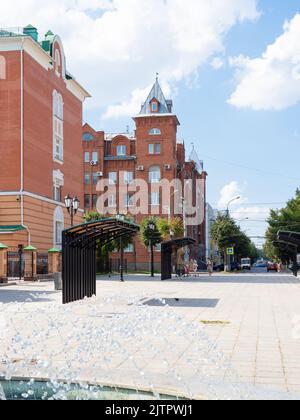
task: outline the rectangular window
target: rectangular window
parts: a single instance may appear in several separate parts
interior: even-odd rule
[[[89,194],[85,194],[84,199],[84,205],[85,209],[90,209],[90,196]]]
[[[117,156],[121,157],[122,156],[126,156],[127,151],[126,150],[126,146],[124,145],[118,145],[117,148]]]
[[[156,143],[155,146],[155,154],[160,154],[161,152],[161,144],[160,143]]]
[[[85,152],[84,155],[84,161],[85,163],[89,163],[90,161],[90,153],[89,152]]]
[[[134,205],[133,200],[133,195],[131,194],[128,194],[124,195],[124,207],[132,207]]]
[[[60,160],[58,161],[63,162],[63,157],[64,159],[63,152],[63,121],[61,120],[56,116],[54,116],[53,133],[53,156],[55,160]]]
[[[93,152],[92,155],[92,161],[94,162],[98,162],[98,152]]]
[[[98,181],[98,174],[94,172],[93,175],[93,185],[97,185]]]
[[[151,195],[151,204],[152,206],[156,206],[160,205],[160,196],[159,192],[152,192]]]
[[[127,253],[134,253],[134,244],[129,244],[125,249],[124,247],[124,252]]]
[[[116,206],[116,196],[112,194],[112,195],[109,196],[108,201],[108,207],[111,208],[115,208]]]
[[[110,172],[109,175],[109,185],[116,185],[117,183],[117,172]]]
[[[133,172],[124,172],[124,184],[127,185],[132,184],[133,180]]]
[[[97,208],[97,204],[98,196],[97,194],[93,194],[92,200],[93,204],[93,209],[96,209]]]
[[[85,185],[89,185],[90,183],[90,174],[89,173],[85,173],[84,179]]]
[[[157,112],[158,110],[158,104],[155,102],[154,101],[151,105],[152,112]]]
[[[149,154],[153,155],[154,153],[154,144],[149,144]]]
[[[56,185],[54,185],[53,188],[53,197],[54,201],[61,202],[62,195],[61,191],[62,193],[62,188],[60,186]]]

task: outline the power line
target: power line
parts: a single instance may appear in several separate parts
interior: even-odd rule
[[[288,179],[300,182],[300,178],[292,177],[288,176],[285,174],[267,171],[266,171],[262,169],[251,167],[244,165],[231,162],[212,157],[208,155],[206,155],[202,153],[202,156],[206,158],[231,166],[238,167],[252,171],[253,171],[270,175]]]

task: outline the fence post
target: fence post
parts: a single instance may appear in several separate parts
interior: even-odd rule
[[[27,246],[29,247],[24,248],[25,260],[25,270],[24,268],[25,273],[24,277],[24,281],[37,281],[37,249],[32,246]]]
[[[51,274],[57,273],[62,270],[60,270],[60,260],[59,262],[60,256],[60,252],[58,249],[54,248],[53,248],[48,251],[48,273]]]
[[[8,282],[7,273],[7,251],[8,247],[5,245],[1,243],[0,244],[0,283],[6,283]]]

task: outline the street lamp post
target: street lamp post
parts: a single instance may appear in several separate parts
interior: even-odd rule
[[[74,224],[74,217],[77,213],[79,209],[80,205],[80,200],[76,197],[72,198],[69,193],[65,198],[65,206],[67,210],[70,215],[71,219],[71,228]]]
[[[231,267],[231,256],[227,254],[227,250],[226,248],[225,257],[226,264],[225,267],[225,271],[228,272]],[[237,196],[229,201],[227,205],[226,215],[228,219],[230,216],[230,212],[229,207],[230,209],[230,204],[241,199],[241,196]]]
[[[231,203],[232,203],[241,199],[241,198],[242,197],[238,196],[234,198],[228,202],[227,207],[226,213],[228,218],[229,218],[230,214],[229,208]]]
[[[150,240],[151,258],[151,277],[155,277],[154,270],[154,252],[153,237],[156,225],[155,227],[155,225],[152,221],[149,225],[149,228],[151,232]]]

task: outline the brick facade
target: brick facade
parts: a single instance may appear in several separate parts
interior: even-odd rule
[[[151,167],[156,166],[160,168],[161,178],[170,182],[180,178],[183,184],[185,179],[191,179],[194,184],[193,189],[193,204],[196,204],[197,185],[196,180],[202,180],[203,189],[200,193],[204,196],[201,205],[199,221],[195,226],[188,226],[185,233],[196,240],[197,245],[190,249],[190,259],[197,259],[200,263],[205,261],[205,231],[206,173],[198,168],[195,162],[191,161],[187,162],[184,144],[177,140],[177,128],[179,124],[178,118],[173,114],[171,101],[165,101],[158,82],[156,82],[140,114],[134,118],[136,129],[134,134],[118,134],[112,135],[96,131],[88,124],[83,125],[83,157],[85,161],[85,183],[84,188],[85,196],[85,212],[96,211],[97,198],[103,194],[103,190],[97,191],[97,181],[107,179],[112,172],[117,174],[116,197],[116,213],[123,213],[124,209],[119,199],[119,188],[123,181],[121,174],[126,171],[131,172],[134,179],[140,179],[146,182],[150,191],[152,186],[149,181],[149,172]],[[149,270],[150,254],[136,237],[133,251],[125,253],[125,257],[129,270]],[[159,217],[174,217],[175,206],[171,204],[168,215],[160,197],[159,205],[149,207],[143,215],[139,214],[134,217],[135,222],[140,223],[142,219],[148,215],[154,214]],[[155,268],[160,269],[160,254],[158,250],[155,254]],[[118,156],[118,150],[119,146],[124,146],[126,151],[125,156]],[[97,157],[97,162],[92,162],[93,151]],[[119,260],[118,253],[112,255],[113,260]],[[125,209],[125,213],[131,214],[130,208]],[[150,95],[156,95],[155,99]],[[153,113],[153,109],[158,111]]]
[[[64,224],[58,229],[69,227],[70,219],[64,207],[63,198],[68,192],[73,196],[77,195],[83,206],[83,175],[81,134],[82,124],[82,103],[89,94],[66,72],[64,51],[60,38],[49,32],[42,43],[37,42],[37,31],[32,27],[34,37],[24,27],[24,32],[8,33],[0,30],[0,52],[1,62],[5,69],[0,80],[0,154],[1,158],[0,175],[0,241],[15,249],[20,244],[26,246],[30,241],[41,253],[59,244],[55,237],[57,213]],[[58,94],[61,99],[60,131],[62,140],[60,144],[62,156],[60,160],[55,157],[56,140],[54,124],[56,123],[54,94]],[[76,217],[76,223],[82,222],[83,210]],[[54,186],[57,182],[59,191],[54,194]],[[12,231],[11,226],[19,226],[17,231]]]

